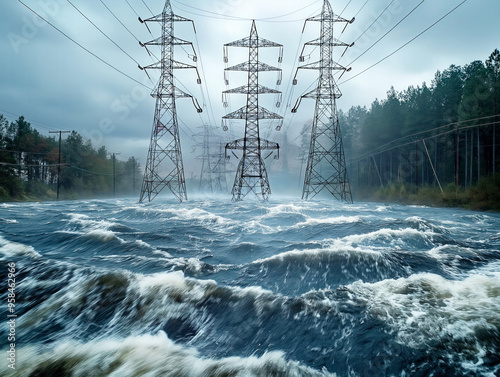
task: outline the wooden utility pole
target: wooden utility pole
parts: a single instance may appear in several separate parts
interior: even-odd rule
[[[456,191],[458,194],[459,184],[459,169],[460,165],[459,156],[459,137],[458,126],[456,126],[456,139],[455,164],[455,179]]]
[[[72,131],[49,131],[49,133],[58,133],[59,135],[59,142],[58,159],[58,163],[57,182],[57,200],[59,200],[60,188],[60,181],[61,161],[61,137],[62,133],[69,133]]]
[[[116,180],[115,163],[115,155],[119,154],[121,153],[114,153],[112,154],[113,172],[113,197],[116,197]]]

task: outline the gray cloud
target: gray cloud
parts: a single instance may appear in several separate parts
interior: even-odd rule
[[[136,155],[144,165],[154,112],[154,99],[149,96],[149,90],[117,72],[87,53],[37,18],[17,1],[3,1],[0,5],[2,20],[0,24],[0,108],[52,125],[58,129],[74,129],[93,141],[96,146],[104,143],[110,151],[122,152],[122,156]],[[225,88],[223,80],[222,44],[248,35],[251,21],[219,19],[230,17],[256,18],[259,35],[283,44],[285,48],[282,91],[292,90],[289,84],[298,44],[316,38],[319,25],[309,25],[302,36],[302,20],[321,8],[322,1],[270,1],[215,0],[203,2],[193,0],[171,1],[175,12],[195,20],[212,111],[205,97],[206,111],[199,117],[188,100],[179,101],[183,150],[190,169],[197,169],[191,149],[191,132],[203,123],[215,121],[218,127],[224,112],[221,101],[221,93]],[[500,4],[497,0],[467,2],[448,18],[400,52],[371,70],[341,86],[343,94],[337,105],[346,110],[353,105],[369,105],[373,99],[383,97],[392,84],[401,91],[411,84],[431,81],[435,71],[456,64],[462,65],[477,59],[484,60],[496,48],[500,26],[495,18],[500,12]],[[137,67],[136,63],[120,51],[81,16],[66,0],[34,0],[26,3],[75,40],[123,72],[150,87],[154,86]],[[344,75],[341,81],[353,76],[399,47],[431,24],[461,1],[439,2],[428,0],[406,20],[364,56],[352,65],[352,71]],[[119,24],[99,1],[87,2],[71,1],[141,65],[151,64],[152,60],[125,28]],[[378,39],[417,4],[416,0],[396,0],[394,7],[370,29],[340,61],[346,65]],[[386,6],[390,0],[371,0],[339,39],[348,42],[354,41]],[[153,38],[128,5],[104,1],[139,40],[147,41]],[[284,132],[290,132],[290,139],[294,139],[306,121],[312,117],[313,103],[307,100],[293,119],[287,108]],[[314,73],[300,72],[298,84],[289,100],[284,96],[284,106],[291,104],[315,79]],[[204,104],[194,72],[182,72],[179,76],[182,84]],[[196,41],[190,25],[176,25],[176,31],[182,39]],[[348,19],[359,11],[365,0],[353,0],[342,15]],[[129,1],[144,19],[151,15],[141,1]],[[231,87],[245,84],[245,74],[231,73]],[[155,12],[161,12],[164,3],[160,0],[148,0],[147,4]],[[262,74],[263,83],[272,87],[275,79],[274,74]],[[231,51],[231,63],[238,63],[245,51]],[[331,2],[336,12],[341,12],[348,0]],[[276,64],[277,51],[265,55],[269,64]],[[235,96],[232,100],[234,110],[245,101]],[[185,53],[180,49],[175,51],[179,60],[188,61]],[[235,123],[234,134],[243,133],[243,123]],[[198,8],[219,14],[207,13],[187,6]],[[151,27],[156,37],[160,29]],[[317,58],[317,50],[311,54],[311,59]],[[290,13],[285,17],[268,19]],[[271,137],[282,138],[272,132]]]

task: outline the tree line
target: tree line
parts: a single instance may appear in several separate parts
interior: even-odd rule
[[[361,193],[373,192],[375,188],[392,186],[415,191],[421,186],[452,187],[456,190],[474,185],[484,177],[491,177],[499,172],[498,143],[497,126],[500,121],[500,79],[500,54],[497,48],[485,62],[475,61],[462,67],[453,65],[442,72],[438,71],[429,85],[425,83],[398,92],[391,86],[386,99],[374,101],[369,108],[357,106],[350,108],[347,112],[339,111],[347,160],[353,186]]]
[[[42,135],[22,116],[15,121],[10,122],[0,113],[0,200],[6,201],[11,200],[41,199],[46,200],[55,199],[59,175],[59,180],[61,199],[70,199],[86,197],[98,197],[118,195],[135,195],[142,179],[142,173],[139,164],[135,158],[131,157],[126,161],[117,160],[102,146],[97,149],[93,147],[90,140],[84,140],[82,136],[75,131],[71,131],[61,142],[61,147],[59,151],[59,137],[49,137]],[[59,155],[62,161],[59,165]]]

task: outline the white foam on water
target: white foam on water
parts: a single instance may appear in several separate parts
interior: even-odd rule
[[[172,256],[171,254],[165,251],[156,249],[153,249],[152,253],[160,255],[163,257],[167,258],[171,258]]]
[[[137,239],[133,242],[137,245],[141,247],[148,248],[152,248],[152,246],[146,242],[143,241],[139,239]]]
[[[294,261],[301,260],[305,261],[313,259],[322,259],[331,255],[337,254],[338,255],[345,255],[348,259],[351,253],[374,255],[378,257],[383,256],[380,252],[373,249],[365,248],[356,248],[338,241],[337,245],[331,245],[328,247],[313,249],[302,249],[300,250],[296,249],[289,251],[280,253],[266,258],[258,259],[252,262],[252,264],[261,264],[273,261]]]
[[[350,235],[343,238],[344,241],[348,243],[355,244],[370,243],[374,241],[389,241],[392,247],[400,247],[405,246],[407,242],[406,239],[409,238],[417,237],[432,241],[432,237],[437,236],[437,233],[427,230],[424,231],[411,228],[397,229],[392,229],[384,228],[370,233]]]
[[[199,280],[186,278],[181,270],[167,273],[163,272],[147,275],[136,274],[137,280],[136,280],[139,291],[143,294],[147,295],[153,292],[160,293],[170,297],[175,297],[184,302],[190,301],[195,302],[203,299],[209,290],[213,290],[217,287],[217,283],[212,280]]]
[[[230,223],[231,221],[222,216],[214,214],[210,212],[200,208],[191,208],[193,209],[179,207],[177,208],[169,208],[147,207],[127,207],[123,209],[133,209],[137,211],[148,213],[170,214],[171,215],[170,219],[175,220],[188,221],[192,220],[199,221],[203,223],[208,223],[222,225]]]
[[[267,208],[266,207],[267,213],[259,217],[262,219],[268,218],[272,218],[278,216],[282,214],[303,214],[302,212],[308,208],[301,206],[290,203],[291,204],[281,204]]]
[[[18,221],[14,219],[6,219],[0,218],[0,222],[3,222],[9,224],[18,224]]]
[[[185,208],[181,208],[177,209],[172,209],[168,211],[175,215],[172,219],[183,220],[195,220],[203,222],[207,222],[221,224],[225,224],[229,222],[229,220],[221,216],[211,213],[200,208],[189,209]]]
[[[124,243],[125,241],[116,236],[116,235],[113,231],[101,229],[94,229],[96,230],[92,230],[85,234],[85,236],[91,238],[96,239],[103,242],[108,242],[116,239]]]
[[[328,224],[335,225],[351,223],[357,223],[362,221],[359,216],[335,216],[337,217],[319,218],[313,218],[309,217],[306,221],[295,224],[292,228],[299,228],[307,226],[315,226],[323,224]]]
[[[106,220],[95,220],[84,214],[75,213],[70,215],[69,224],[76,224],[80,226],[82,230],[58,231],[61,232],[71,234],[77,234],[85,237],[94,239],[105,243],[116,240],[122,243],[126,243],[126,241],[119,237],[116,232],[110,230],[111,227],[121,225],[118,223]]]
[[[28,346],[17,349],[18,360],[23,360],[17,366],[14,376],[27,376],[41,371],[44,376],[55,371],[57,367],[63,367],[72,377],[139,377],[221,377],[226,376],[243,377],[272,376],[281,375],[289,377],[335,377],[326,371],[318,371],[294,361],[286,360],[285,354],[280,351],[267,352],[260,356],[239,357],[235,356],[218,359],[204,357],[195,348],[183,346],[172,342],[163,331],[153,335],[131,336],[124,339],[114,338],[107,338],[84,343],[68,339],[61,340],[50,350],[37,346]],[[6,363],[1,363],[0,371],[8,373]]]
[[[6,257],[26,256],[34,258],[38,258],[42,255],[39,253],[31,246],[20,243],[10,241],[1,236],[0,237],[0,254],[2,254]]]
[[[357,234],[335,239],[325,239],[320,242],[322,248],[302,249],[296,249],[280,253],[269,257],[256,260],[253,263],[259,264],[275,260],[295,260],[303,258],[305,260],[313,258],[323,258],[331,254],[342,254],[348,257],[350,253],[374,255],[380,257],[386,253],[395,250],[406,249],[413,239],[418,237],[425,241],[432,242],[432,238],[438,234],[431,231],[422,231],[411,228],[399,229],[388,229],[384,228],[379,230],[363,234]]]
[[[453,348],[453,343],[467,340],[473,348],[472,357],[477,358],[476,362],[481,363],[480,349],[485,346],[481,345],[480,334],[490,331],[495,332],[500,328],[500,275],[497,269],[498,265],[488,267],[494,270],[490,273],[482,274],[476,271],[463,280],[448,280],[438,275],[426,273],[412,275],[407,278],[385,280],[375,283],[365,283],[358,281],[348,286],[357,296],[365,300],[370,314],[386,322],[396,336],[397,341],[408,346],[420,349],[425,349],[433,343],[437,342],[448,344]]]

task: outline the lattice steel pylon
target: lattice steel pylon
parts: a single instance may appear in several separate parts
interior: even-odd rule
[[[227,192],[227,183],[225,175],[225,160],[224,150],[221,146],[222,144],[215,133],[214,127],[206,124],[202,127],[204,131],[194,136],[202,137],[202,142],[194,146],[202,148],[202,155],[198,157],[202,160],[202,164],[200,173],[199,192],[205,191],[212,194],[219,193],[223,193]]]
[[[345,27],[355,19],[347,20],[334,14],[328,0],[324,0],[322,14],[306,19],[303,32],[308,21],[316,21],[321,23],[321,32],[320,37],[309,42],[305,43],[298,61],[304,62],[303,53],[307,46],[320,46],[320,61],[299,66],[293,80],[293,85],[297,83],[296,77],[299,69],[312,69],[319,70],[319,78],[317,87],[312,91],[301,96],[292,110],[295,114],[303,98],[311,98],[316,100],[315,110],[312,129],[309,153],[303,188],[302,199],[311,199],[325,189],[337,199],[346,202],[352,203],[352,197],[350,185],[348,178],[341,133],[336,106],[336,99],[340,98],[341,94],[335,82],[332,71],[336,70],[345,72],[350,70],[333,61],[333,48],[339,46],[347,48],[353,46],[342,42],[334,37],[333,27],[335,22],[346,22]]]
[[[283,119],[280,115],[271,112],[259,105],[259,94],[281,93],[278,91],[259,84],[259,72],[266,71],[278,71],[281,78],[281,69],[271,66],[259,61],[259,48],[270,47],[280,47],[278,62],[282,62],[282,45],[259,37],[257,31],[255,22],[253,20],[249,37],[233,42],[224,45],[224,62],[228,63],[228,47],[245,47],[249,49],[249,56],[248,61],[225,69],[225,71],[248,71],[248,84],[237,88],[224,91],[223,95],[238,93],[247,95],[246,106],[223,117],[223,123],[229,119],[245,120],[245,137],[226,144],[226,150],[243,150],[243,155],[239,163],[232,191],[232,201],[240,201],[251,192],[265,201],[269,198],[271,191],[262,153],[263,150],[271,150],[271,154],[277,149],[279,157],[279,144],[260,138],[259,119]],[[227,130],[227,126],[223,125],[224,130]],[[276,129],[281,129],[281,123]]]
[[[202,84],[196,66],[174,61],[174,46],[179,45],[190,45],[193,51],[192,60],[196,62],[196,53],[192,43],[181,39],[174,36],[174,22],[192,22],[194,27],[194,21],[173,14],[169,0],[167,0],[161,14],[144,20],[139,18],[140,23],[161,22],[162,35],[156,39],[140,45],[147,49],[147,46],[161,46],[161,61],[145,67],[138,67],[143,70],[152,69],[160,69],[161,73],[159,81],[151,95],[156,99],[155,113],[146,165],[140,197],[140,203],[145,199],[151,201],[167,186],[179,201],[187,200],[187,196],[175,100],[179,98],[191,98],[198,112],[203,112],[195,98],[175,87],[173,69],[185,69],[192,68],[196,70],[198,77],[197,83]]]

